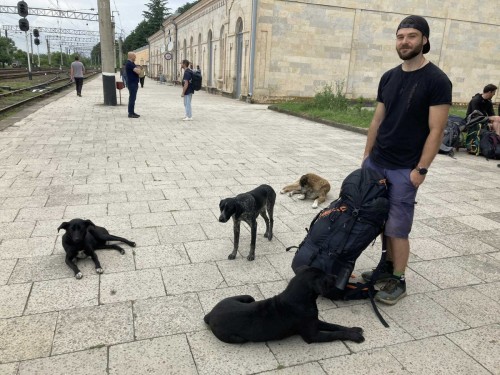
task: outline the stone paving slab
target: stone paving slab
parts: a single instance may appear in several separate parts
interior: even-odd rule
[[[100,348],[91,350],[77,352],[22,362],[20,363],[18,375],[32,375],[36,374],[65,375],[70,374],[93,375],[103,375],[107,374],[107,348]]]
[[[438,154],[417,197],[418,204],[410,240],[412,251],[407,272],[408,296],[394,306],[378,306],[391,327],[383,328],[367,301],[334,301],[317,298],[321,319],[343,325],[364,327],[365,343],[339,342],[306,345],[298,336],[275,342],[238,345],[224,344],[215,338],[202,319],[219,300],[246,293],[259,300],[281,293],[294,274],[290,267],[294,254],[283,249],[301,242],[316,211],[311,202],[277,194],[273,241],[264,238],[264,220],[258,219],[256,259],[249,263],[250,232],[247,224],[242,224],[238,255],[232,262],[226,258],[233,248],[233,224],[218,222],[220,200],[250,190],[265,182],[278,191],[307,172],[317,173],[330,180],[331,190],[322,208],[337,197],[343,179],[360,165],[366,136],[270,111],[263,105],[253,105],[197,91],[193,99],[194,122],[183,122],[183,107],[178,88],[147,82],[138,94],[136,110],[143,115],[138,119],[126,118],[127,91],[120,107],[103,106],[101,78],[85,83],[81,99],[71,91],[56,98],[0,133],[0,375],[57,374],[262,374],[285,375],[354,373],[373,374],[498,374],[500,295],[500,171],[492,161],[458,152],[454,159]],[[99,276],[90,258],[78,260],[84,279],[76,280],[65,262],[58,225],[75,217],[87,218],[113,233],[138,243],[136,249],[124,245],[125,255],[113,250],[97,251],[105,273]],[[376,266],[380,253],[379,240],[357,260],[355,275]]]

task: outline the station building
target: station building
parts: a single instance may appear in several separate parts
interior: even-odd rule
[[[255,101],[262,102],[297,97],[311,97],[326,84],[339,88],[349,97],[375,99],[380,77],[384,72],[400,63],[395,48],[395,35],[398,24],[406,16],[412,14],[424,16],[429,23],[431,49],[426,57],[448,74],[453,84],[453,101],[466,103],[489,82],[500,86],[500,13],[494,11],[494,0],[446,0],[438,1],[416,0],[411,1],[373,0],[203,0],[181,15],[175,14],[165,19],[161,29],[149,38],[149,75],[156,78],[162,75],[168,82],[181,80],[180,61],[188,58],[195,67],[199,65],[203,75],[203,85],[209,91],[240,99],[251,98]]]

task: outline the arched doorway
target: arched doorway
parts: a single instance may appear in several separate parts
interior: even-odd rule
[[[235,84],[234,93],[235,98],[239,99],[241,95],[242,66],[243,46],[243,22],[241,18],[238,18],[236,25],[236,31],[235,29],[236,37],[236,80]]]

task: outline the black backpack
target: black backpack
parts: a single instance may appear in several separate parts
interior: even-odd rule
[[[446,128],[444,130],[444,134],[441,146],[440,145],[439,153],[448,155],[453,156],[454,154],[454,149],[459,149],[460,145],[460,139],[461,131],[465,126],[465,120],[458,116],[450,115],[448,119]]]
[[[305,265],[321,269],[326,273],[337,277],[333,298],[343,298],[343,293],[354,268],[356,260],[361,254],[376,238],[382,231],[388,216],[389,206],[386,181],[379,173],[370,169],[364,168],[353,172],[345,178],[342,185],[339,198],[319,213],[313,220],[305,238],[299,246],[292,263],[292,267],[294,271]]]
[[[201,89],[202,85],[202,76],[200,71],[196,70],[191,72],[192,74],[191,83],[194,90],[194,91],[198,91]]]
[[[475,110],[467,117],[465,126],[464,131],[466,133],[465,142],[465,146],[468,152],[475,155],[480,155],[480,143],[481,135],[488,127],[488,116],[486,116],[478,110]]]
[[[481,154],[488,159],[500,159],[500,136],[492,131],[483,131],[480,136],[479,147]]]

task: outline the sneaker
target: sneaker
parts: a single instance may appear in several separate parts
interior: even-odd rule
[[[375,300],[389,305],[395,305],[399,300],[403,298],[407,295],[406,290],[406,282],[394,276],[393,276],[375,296]]]
[[[377,278],[378,279],[373,281],[377,282],[382,281],[386,281],[392,278],[393,274],[393,268],[392,263],[385,263],[381,268]],[[371,280],[373,273],[375,269],[371,270],[373,271],[366,271],[361,274],[362,278],[367,282]]]
[[[134,114],[129,114],[128,117],[131,118],[138,118],[141,116]]]
[[[193,120],[192,117],[186,117],[182,120],[185,121],[192,121]]]

